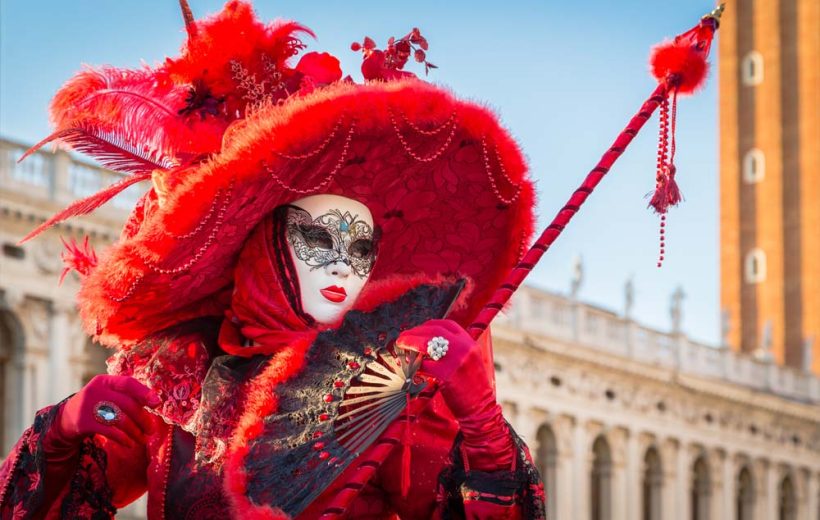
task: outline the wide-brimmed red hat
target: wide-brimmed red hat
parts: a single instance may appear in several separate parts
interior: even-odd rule
[[[258,222],[277,207],[312,194],[329,193],[356,199],[368,207],[382,233],[372,281],[395,275],[456,275],[468,278],[475,284],[471,302],[454,317],[465,325],[478,312],[521,255],[532,233],[534,193],[520,149],[492,113],[482,106],[457,99],[448,91],[400,72],[361,84],[339,79],[338,62],[327,54],[308,53],[294,69],[286,61],[302,48],[294,32],[307,30],[293,23],[260,24],[246,3],[233,1],[218,15],[198,22],[188,19],[189,38],[181,56],[153,69],[126,71],[108,68],[82,72],[57,94],[52,111],[58,129],[51,137],[92,155],[106,165],[131,174],[121,185],[76,204],[46,224],[93,209],[126,184],[151,177],[154,186],[138,203],[118,240],[86,274],[78,299],[86,329],[106,345],[130,344],[173,324],[196,317],[223,314],[229,304],[234,265],[246,239]],[[389,64],[393,40],[379,66],[397,72],[404,64]],[[409,45],[419,41],[417,30],[403,40]]]

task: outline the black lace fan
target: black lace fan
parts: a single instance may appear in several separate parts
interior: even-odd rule
[[[410,397],[417,395],[426,384],[414,377],[422,361],[420,354],[394,349],[393,343],[401,331],[421,324],[428,320],[445,317],[463,287],[462,282],[437,285],[422,285],[368,313],[350,311],[338,329],[321,333],[310,349],[306,368],[298,377],[276,390],[280,398],[278,413],[263,418],[263,434],[251,441],[244,463],[248,478],[247,496],[254,504],[275,506],[294,517],[302,512],[368,447],[379,438],[389,424],[401,415]]]
[[[415,396],[425,387],[425,381],[415,382],[414,378],[423,358],[415,352],[388,351],[379,353],[376,359],[366,364],[364,372],[354,379],[353,383],[348,389],[338,409],[339,414],[334,419],[334,429],[337,442],[348,451],[357,455],[374,441],[377,436],[400,414],[406,405],[408,395]]]

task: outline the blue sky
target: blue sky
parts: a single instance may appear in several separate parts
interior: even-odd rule
[[[330,51],[341,59],[344,71],[359,79],[360,55],[349,50],[349,44],[369,34],[382,46],[389,36],[402,36],[413,26],[419,26],[431,44],[428,59],[440,67],[427,78],[495,109],[526,152],[539,191],[538,214],[542,226],[548,222],[655,86],[648,72],[647,58],[651,46],[692,26],[714,6],[710,2],[689,0],[639,1],[535,2],[462,1],[369,2],[350,0],[339,2],[256,1],[257,12],[265,19],[280,17],[298,20],[315,30],[318,40],[308,42],[308,50]],[[679,100],[677,177],[687,200],[669,216],[666,260],[662,269],[656,268],[658,220],[646,207],[644,195],[653,188],[657,119],[651,120],[539,265],[527,283],[553,291],[568,293],[573,259],[582,255],[586,278],[579,296],[584,300],[619,312],[623,305],[623,284],[631,275],[637,292],[633,314],[638,321],[664,330],[669,328],[668,298],[679,284],[685,292],[684,328],[692,337],[715,344],[719,338],[719,267],[718,230],[717,79],[714,74],[699,95]],[[84,63],[136,67],[142,62],[151,64],[176,53],[185,36],[176,0],[99,2],[88,0],[27,2],[12,0],[0,4],[0,136],[32,143],[48,134],[47,105],[54,92]],[[216,0],[189,0],[196,16],[218,11],[223,3]]]

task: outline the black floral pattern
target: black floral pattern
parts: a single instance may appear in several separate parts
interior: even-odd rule
[[[46,455],[43,444],[44,436],[50,428],[63,403],[41,410],[36,415],[33,425],[27,429],[0,469],[0,518],[25,519],[42,516],[41,508],[51,506],[45,503],[46,492],[44,478],[46,471]],[[106,455],[93,438],[86,438],[81,446],[78,466],[71,479],[68,492],[60,506],[61,517],[68,518],[99,520],[113,518],[117,511],[111,501],[113,494],[105,478]]]
[[[107,456],[105,451],[97,444],[93,438],[86,438],[83,443],[80,452],[80,461],[70,483],[70,489],[68,494],[61,504],[61,518],[103,520],[114,518],[117,511],[112,502],[113,493],[105,477],[105,473],[107,466]]]
[[[516,470],[491,472],[465,471],[461,448],[462,434],[458,433],[450,454],[450,464],[440,475],[437,501],[440,515],[443,520],[457,519],[465,517],[464,500],[482,500],[505,506],[515,504],[521,506],[521,518],[539,520],[546,519],[544,488],[539,472],[533,463],[527,446],[508,423],[509,430],[513,438],[517,453]]]

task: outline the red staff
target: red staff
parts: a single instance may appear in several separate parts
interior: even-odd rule
[[[659,106],[661,111],[655,190],[648,205],[660,216],[660,252],[658,267],[662,264],[665,242],[665,219],[668,209],[680,203],[681,197],[675,178],[676,170],[674,165],[675,145],[674,133],[678,95],[692,93],[702,85],[706,76],[708,56],[714,34],[718,27],[724,3],[702,18],[695,27],[654,48],[650,59],[653,74],[658,81],[658,85],[607,150],[536,241],[510,273],[467,330],[475,340],[481,335],[577,212]],[[345,517],[348,506],[365,484],[374,474],[396,445],[401,443],[401,421],[395,421],[357,462],[355,473],[323,514],[323,518]]]

